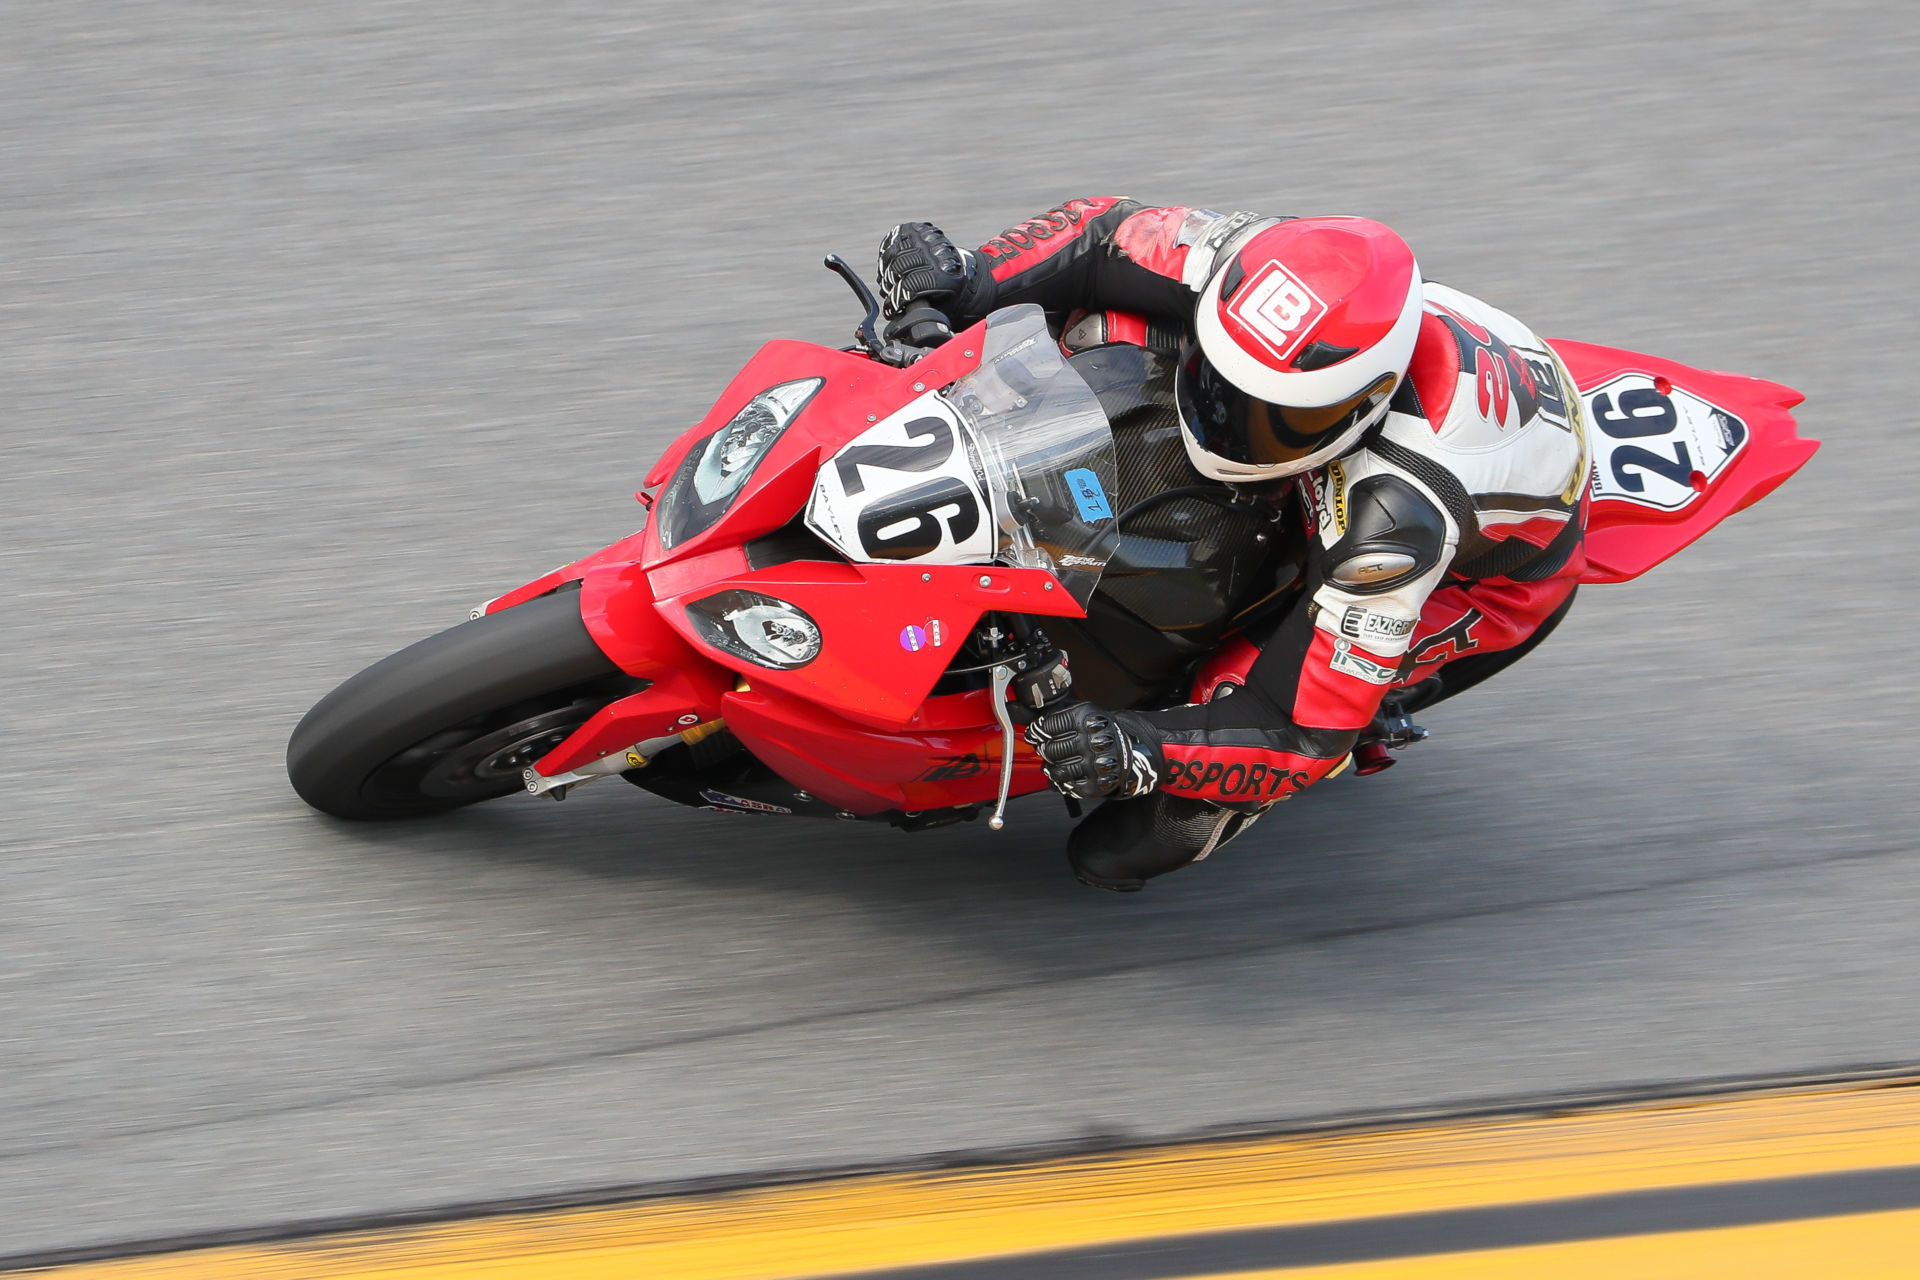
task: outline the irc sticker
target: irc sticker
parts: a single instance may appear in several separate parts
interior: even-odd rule
[[[899,636],[899,642],[902,648],[910,652],[916,652],[927,645],[929,637],[925,629],[917,625],[909,625],[903,628]]]

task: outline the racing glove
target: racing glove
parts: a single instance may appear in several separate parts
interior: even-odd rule
[[[1125,798],[1152,791],[1159,784],[1158,737],[1151,725],[1133,712],[1109,712],[1089,702],[1076,702],[1039,714],[1026,729],[1025,738],[1036,750],[1052,787],[1073,799]]]
[[[880,244],[878,278],[888,317],[894,320],[885,336],[924,346],[936,345],[951,335],[951,324],[956,317],[984,313],[985,296],[991,292],[992,277],[975,271],[975,255],[956,246],[940,229],[925,221],[899,224],[885,236]]]

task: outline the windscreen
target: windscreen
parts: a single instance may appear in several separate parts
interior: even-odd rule
[[[1117,491],[1113,433],[1095,394],[1062,355],[1038,306],[1026,305],[998,311],[987,319],[979,367],[938,392],[928,392],[849,442],[822,466],[806,519],[814,530],[854,559],[946,564],[997,563],[1050,570],[1084,608],[1118,540],[1111,494]]]
[[[958,409],[978,449],[999,540],[998,557],[1003,563],[1050,570],[1085,608],[1119,539],[1111,495],[1118,492],[1113,435],[1097,396],[1063,356],[1038,305],[1025,305],[999,311],[988,318],[980,366],[942,392]]]

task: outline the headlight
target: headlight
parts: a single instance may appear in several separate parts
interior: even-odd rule
[[[817,658],[823,644],[819,626],[808,614],[792,604],[755,592],[735,589],[723,591],[688,605],[689,618],[706,642],[758,666],[774,669],[795,669]]]
[[[746,483],[756,466],[824,383],[821,377],[784,382],[758,393],[726,425],[694,447],[680,465],[662,496],[658,521],[662,548],[667,549],[713,525]]]

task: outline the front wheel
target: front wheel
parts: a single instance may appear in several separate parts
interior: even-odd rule
[[[312,807],[337,817],[360,821],[427,817],[522,789],[521,771],[551,750],[607,703],[645,685],[621,672],[594,643],[581,618],[576,594],[563,592],[479,618],[414,644],[353,676],[314,706],[295,729],[288,746],[288,773],[295,791]]]

